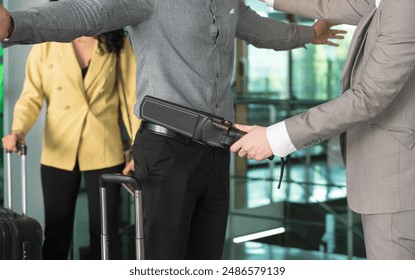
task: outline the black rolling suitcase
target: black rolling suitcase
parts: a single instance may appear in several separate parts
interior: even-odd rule
[[[8,208],[0,208],[0,260],[28,260],[41,259],[42,255],[42,248],[43,234],[41,226],[35,219],[26,216],[26,154],[27,148],[22,146],[21,164],[22,174],[22,215],[18,214],[11,210],[12,206],[11,191],[12,193],[11,180],[11,153],[7,153],[7,160],[8,178],[7,182],[8,194]]]
[[[107,260],[109,255],[109,248],[108,244],[110,241],[108,237],[107,224],[106,187],[107,183],[121,184],[134,198],[135,218],[135,238],[136,260],[144,260],[144,248],[143,225],[142,202],[142,189],[141,185],[138,180],[134,177],[117,174],[104,174],[99,177],[100,195],[101,217],[101,255],[103,260]]]

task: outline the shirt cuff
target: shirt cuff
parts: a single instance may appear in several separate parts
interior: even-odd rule
[[[289,136],[286,128],[285,121],[283,121],[278,123],[271,126],[267,127],[266,132],[268,142],[272,150],[274,155],[281,157],[284,157],[293,152],[297,150],[296,149],[291,140]]]
[[[274,0],[265,0],[266,5],[271,6],[269,7],[273,7],[274,3]]]

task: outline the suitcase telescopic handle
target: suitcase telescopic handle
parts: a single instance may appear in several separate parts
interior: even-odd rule
[[[135,217],[135,234],[136,256],[136,260],[143,260],[144,258],[143,214],[142,207],[142,187],[140,182],[135,177],[114,173],[110,174],[102,174],[99,179],[100,193],[101,219],[101,256],[103,260],[109,259],[109,245],[108,247],[109,239],[107,225],[106,189],[106,185],[111,183],[114,184],[120,184],[134,197]]]
[[[18,150],[21,157],[21,176],[22,180],[21,184],[22,190],[22,214],[26,216],[27,210],[27,186],[26,169],[26,165],[27,147],[25,144],[17,143]],[[6,151],[7,171],[7,181],[8,199],[8,203],[7,207],[11,210],[12,210],[12,186],[11,163],[11,151]]]
[[[105,184],[107,183],[126,184],[130,184],[131,187],[133,192],[136,190],[140,190],[142,189],[141,184],[135,177],[129,176],[124,175],[116,173],[113,173],[109,174],[102,174],[99,179],[100,181],[100,187],[106,187]]]

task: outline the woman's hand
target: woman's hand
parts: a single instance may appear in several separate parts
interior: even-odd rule
[[[25,144],[25,136],[23,131],[21,130],[15,130],[14,132],[13,130],[10,134],[3,137],[2,140],[3,147],[6,151],[15,153],[19,153],[21,151],[20,150],[17,144]]]

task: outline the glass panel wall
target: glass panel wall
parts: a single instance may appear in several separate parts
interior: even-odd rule
[[[292,51],[276,51],[256,48],[250,44],[248,47],[248,93],[264,93],[280,99],[289,99],[291,94],[293,98],[300,99],[307,99],[326,100],[334,97],[340,95],[340,81],[343,66],[354,27],[346,25],[340,25],[333,28],[349,31],[344,40],[336,40],[341,45],[337,48],[328,46],[308,44],[305,48],[299,48]],[[293,22],[298,24],[311,26],[315,20],[284,14],[267,7],[259,1],[255,0],[247,0],[246,4],[263,16],[286,22]]]

